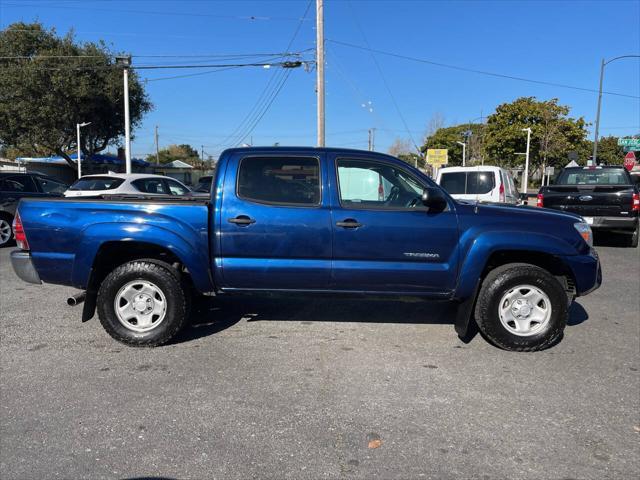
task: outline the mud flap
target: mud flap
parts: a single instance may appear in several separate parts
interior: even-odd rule
[[[459,303],[456,314],[455,329],[460,339],[464,341],[470,338],[470,334],[474,329],[470,328],[471,324],[471,320],[476,302],[477,296],[481,282],[478,280],[474,289],[473,294],[466,299]]]

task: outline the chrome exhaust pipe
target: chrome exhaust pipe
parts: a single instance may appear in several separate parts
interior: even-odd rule
[[[68,297],[67,301],[67,305],[70,306],[76,306],[83,302],[84,302],[86,296],[86,292],[82,292],[69,297]]]

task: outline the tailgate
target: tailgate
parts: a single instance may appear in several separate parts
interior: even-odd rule
[[[570,186],[549,186],[544,194],[544,206],[550,208],[578,214],[584,216],[628,216],[631,212],[632,205],[633,187],[628,185],[574,185]]]

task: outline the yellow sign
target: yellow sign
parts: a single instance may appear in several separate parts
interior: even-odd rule
[[[444,165],[448,164],[448,149],[427,149],[427,164],[438,167]]]

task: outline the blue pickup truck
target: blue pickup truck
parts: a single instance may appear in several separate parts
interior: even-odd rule
[[[158,346],[171,340],[187,322],[192,294],[225,295],[259,293],[405,296],[456,303],[455,328],[463,338],[474,321],[490,342],[507,350],[530,351],[546,348],[561,338],[573,297],[587,294],[601,285],[601,271],[590,228],[579,215],[536,208],[456,202],[426,175],[394,157],[378,153],[341,149],[279,147],[229,149],[220,156],[209,200],[170,197],[132,198],[113,196],[100,199],[22,199],[13,225],[19,249],[11,253],[13,268],[23,281],[73,286],[84,292],[68,300],[72,304],[84,301],[83,322],[93,317],[96,309],[103,327],[115,339],[132,346]]]

